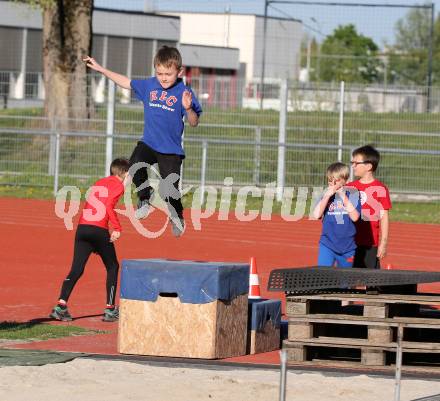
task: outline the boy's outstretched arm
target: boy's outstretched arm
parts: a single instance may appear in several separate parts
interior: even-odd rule
[[[101,73],[108,78],[113,81],[119,86],[125,89],[131,89],[130,82],[131,84],[131,79],[123,75],[114,72],[105,68],[98,63],[92,58],[89,56],[85,56],[83,60],[89,68]]]
[[[383,210],[382,212],[383,214],[380,220],[380,240],[377,252],[377,256],[380,260],[381,259],[386,255],[388,239],[389,225],[389,211],[387,210]]]

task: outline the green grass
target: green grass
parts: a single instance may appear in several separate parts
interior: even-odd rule
[[[390,212],[390,218],[391,222],[396,221],[408,222],[415,223],[436,224],[440,224],[440,202],[436,201],[437,202],[412,203],[414,202],[394,202],[392,209]]]
[[[388,113],[346,112],[344,119],[344,145],[351,149],[366,143],[371,143],[383,149],[412,150],[412,154],[384,152],[378,172],[378,178],[386,183],[392,192],[439,193],[440,177],[436,172],[440,156],[419,154],[423,150],[440,151],[440,135],[437,135],[440,122],[440,113]],[[285,186],[321,186],[325,168],[337,158],[337,150],[322,150],[315,145],[337,144],[339,117],[337,112],[288,112],[287,143],[308,144],[310,148],[287,148]],[[253,183],[255,179],[264,184],[275,180],[277,168],[277,147],[262,145],[259,149],[255,145],[208,143],[207,182],[221,183],[225,177],[232,176],[236,184]],[[210,107],[205,110],[199,128],[186,127],[185,138],[201,139],[244,140],[254,141],[256,137],[255,125],[261,128],[261,140],[276,142],[278,138],[278,112],[270,110],[224,109]],[[34,185],[50,185],[50,179],[47,175],[50,144],[47,137],[3,133],[0,137],[0,170],[5,174],[0,179],[0,184],[24,184],[34,174]],[[72,177],[101,176],[105,158],[105,138],[70,138],[62,140],[60,159],[60,175],[67,178],[63,184],[80,179]],[[142,131],[143,119],[143,109],[129,108],[118,105],[116,110],[115,129],[116,134],[130,134],[130,139],[114,137],[114,156],[129,156]],[[0,110],[0,127],[21,128],[31,130],[44,124],[42,108],[14,110]],[[201,142],[186,142],[187,157],[184,164],[184,179],[194,181],[200,179],[202,147]],[[84,123],[78,130],[82,132],[105,132],[105,109],[97,108],[93,120]],[[343,161],[349,162],[350,150],[343,150]],[[259,163],[259,177],[254,177],[255,163]],[[230,124],[228,127],[212,126],[212,124]],[[393,134],[384,135],[383,131],[388,131]],[[259,160],[254,156],[259,152]],[[18,172],[24,176],[14,176]],[[237,127],[244,124],[249,127]]]
[[[0,187],[0,197],[7,197],[27,199],[54,199],[53,195],[53,191],[49,188],[45,187],[33,187],[15,186],[5,185]]]
[[[33,322],[24,322],[26,323],[4,321],[6,322],[0,322],[0,339],[9,340],[46,340],[69,336],[103,333],[105,331],[92,330],[70,325],[67,326],[55,325]]]
[[[435,173],[440,163],[440,155],[421,155],[422,150],[440,151],[439,113],[390,113],[346,112],[344,119],[344,145],[353,148],[366,143],[371,143],[383,149],[408,149],[414,151],[411,155],[383,151],[377,178],[385,182],[393,193],[415,193],[440,194],[440,175]],[[325,168],[336,159],[336,150],[323,150],[315,145],[337,144],[339,118],[337,112],[311,112],[295,111],[288,114],[287,143],[311,144],[309,148],[286,148],[285,186],[297,188],[301,186],[322,186]],[[0,196],[13,196],[50,199],[54,176],[48,175],[48,157],[50,146],[48,137],[13,134],[1,134],[0,142]],[[225,177],[232,177],[236,186],[257,184],[261,186],[276,180],[277,168],[277,147],[262,145],[259,149],[254,145],[209,143],[206,176],[206,182],[221,185]],[[279,113],[273,110],[225,109],[214,107],[206,107],[199,128],[186,127],[185,138],[230,140],[235,139],[255,141],[255,126],[260,127],[262,141],[278,141]],[[66,185],[74,185],[85,191],[96,179],[104,175],[103,166],[105,162],[105,138],[68,138],[61,142],[59,187]],[[129,156],[142,131],[143,121],[143,108],[129,108],[117,104],[115,115],[115,134],[130,134],[128,139],[115,137],[113,155],[118,156]],[[33,129],[45,127],[42,108],[0,110],[0,127]],[[439,222],[438,202],[420,204],[395,203],[391,216],[395,221]],[[200,182],[202,148],[201,142],[186,142],[187,157],[184,163],[184,181]],[[92,119],[81,126],[78,131],[105,132],[106,108],[97,106]],[[230,124],[234,127],[203,126],[204,124]],[[344,150],[342,157],[347,162],[350,158],[350,150]],[[280,206],[275,205],[274,212],[280,211]],[[254,174],[259,164],[258,175]],[[393,133],[386,136],[383,131]]]

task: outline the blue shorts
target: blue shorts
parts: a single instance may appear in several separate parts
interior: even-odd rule
[[[354,256],[355,254],[355,250],[350,251],[343,254],[336,253],[332,250],[324,245],[320,243],[319,245],[318,266],[328,266],[330,267],[335,265],[342,268],[349,268],[353,266]]]

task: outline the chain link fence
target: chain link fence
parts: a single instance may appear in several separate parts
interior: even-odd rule
[[[183,138],[186,155],[183,171],[183,183],[222,186],[225,177],[232,177],[234,186],[253,185],[262,187],[274,181],[281,192],[283,187],[320,186],[325,184],[325,170],[327,165],[339,159],[348,164],[353,148],[370,143],[381,151],[382,158],[378,171],[378,178],[386,183],[393,193],[440,194],[440,177],[435,173],[440,165],[440,118],[435,108],[426,113],[426,87],[376,87],[352,85],[286,83],[282,81],[273,81],[264,86],[265,96],[261,103],[261,89],[256,82],[235,82],[222,79],[211,83],[191,81],[191,85],[197,93],[204,110],[199,126],[195,128],[187,127]],[[107,174],[106,167],[112,157],[129,156],[142,135],[143,121],[143,108],[130,92],[116,89],[113,96],[110,85],[98,75],[89,76],[90,110],[89,117],[66,128],[66,124],[50,121],[45,117],[43,97],[38,77],[26,78],[22,98],[13,97],[11,79],[7,72],[0,72],[0,97],[3,101],[0,113],[0,185],[27,185],[36,186],[89,185],[98,177]],[[432,88],[432,105],[438,104],[438,88]]]

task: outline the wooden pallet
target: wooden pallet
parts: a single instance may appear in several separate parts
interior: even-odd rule
[[[433,307],[440,306],[440,295],[405,295],[383,294],[374,295],[362,294],[321,294],[317,295],[291,296],[287,297],[287,315],[289,319],[288,339],[282,344],[288,351],[289,362],[299,363],[309,361],[314,358],[312,351],[326,348],[340,354],[346,349],[354,350],[361,365],[375,367],[389,364],[390,354],[395,353],[398,346],[398,334],[400,330],[401,348],[402,354],[440,354],[440,319],[440,313]],[[427,306],[432,308],[431,316],[427,317],[426,311],[420,311]],[[348,306],[341,306],[348,301],[355,304]]]

